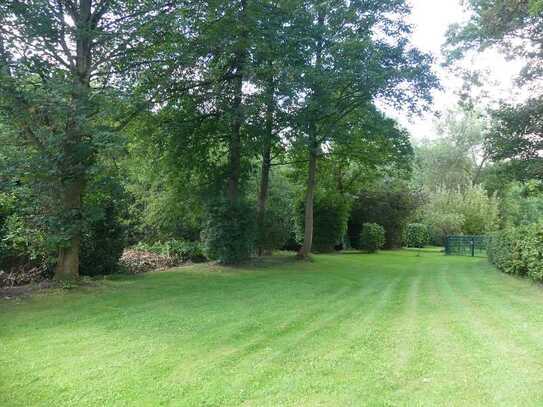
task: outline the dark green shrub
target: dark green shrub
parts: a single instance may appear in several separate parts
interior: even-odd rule
[[[281,213],[272,208],[266,210],[262,229],[258,231],[257,242],[259,248],[265,252],[269,252],[283,248],[291,236],[293,227],[292,224],[292,217],[287,214]]]
[[[428,244],[429,238],[428,228],[426,225],[418,223],[414,223],[412,224],[408,224],[406,230],[406,236],[405,243],[407,247],[422,248]]]
[[[81,241],[80,264],[80,275],[93,276],[111,274],[119,271],[119,260],[126,245],[126,229],[124,220],[127,210],[127,194],[119,179],[106,172],[96,174],[90,179],[82,204]]]
[[[364,223],[362,229],[360,237],[360,248],[369,252],[372,253],[377,251],[383,247],[385,243],[385,232],[384,228],[380,225],[373,223]]]
[[[233,205],[226,200],[218,199],[208,204],[207,213],[207,221],[203,234],[208,258],[219,261],[224,264],[235,264],[248,259],[255,253],[256,233],[255,217],[256,217],[254,208],[247,203],[243,202]]]
[[[346,231],[349,212],[349,208],[345,200],[340,197],[334,196],[318,197],[315,202],[314,211],[314,223],[313,244],[312,251],[317,252],[330,252],[334,251],[336,246],[341,243]],[[305,206],[302,201],[299,207],[297,223],[297,236],[299,241],[303,241]]]
[[[111,203],[107,203],[103,208],[92,208],[93,214],[88,216],[83,228],[81,244],[80,265],[80,274],[90,276],[111,274],[118,271],[118,263],[123,251],[125,245],[124,232],[124,228],[116,215],[115,209]]]
[[[361,249],[360,236],[362,229],[364,223],[376,223],[382,225],[385,230],[385,247],[390,249],[393,248],[401,248],[405,232],[405,228],[409,220],[422,203],[422,195],[419,193],[410,189],[408,185],[398,182],[387,183],[386,182],[372,189],[360,192],[356,198],[352,208],[348,224],[348,236],[352,247],[356,249]]]
[[[271,180],[263,225],[258,232],[258,239],[257,246],[262,253],[270,252],[274,250],[282,249],[287,243],[293,234],[295,234],[294,217],[295,217],[294,210],[296,199],[288,180],[280,172],[274,172]]]

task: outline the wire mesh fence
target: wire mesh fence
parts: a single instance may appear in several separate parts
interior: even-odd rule
[[[486,257],[487,253],[487,247],[489,239],[488,236],[478,235],[475,236],[463,235],[461,236],[449,236],[446,241],[445,246],[445,254],[448,255],[466,256],[477,257]]]

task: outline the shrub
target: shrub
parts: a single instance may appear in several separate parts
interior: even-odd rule
[[[426,216],[424,220],[429,224],[429,237],[431,245],[440,246],[444,246],[448,236],[453,235],[459,235],[463,234],[463,230],[462,226],[464,223],[464,219],[463,215],[454,213],[435,213],[430,216]]]
[[[398,248],[402,246],[406,226],[409,220],[422,203],[422,195],[400,182],[386,182],[373,189],[361,192],[357,197],[353,205],[348,224],[348,236],[352,247],[356,249],[361,248],[359,239],[364,223],[376,223],[384,226],[386,239],[385,248]]]
[[[482,235],[496,230],[498,221],[498,201],[496,195],[488,196],[487,192],[480,186],[473,186],[463,189],[453,190],[439,189],[430,193],[420,215],[420,221],[430,226],[431,243],[435,245],[443,245],[447,236],[460,234],[473,235]]]
[[[265,213],[262,229],[258,231],[258,248],[264,252],[269,252],[283,248],[288,241],[292,233],[292,218],[286,214],[282,214],[271,208],[269,208]]]
[[[418,223],[408,224],[406,230],[406,240],[405,242],[407,247],[422,248],[428,244],[429,238],[428,228],[426,225]]]
[[[0,286],[13,286],[36,282],[51,276],[51,265],[47,262],[48,252],[44,234],[28,223],[21,210],[17,205],[17,194],[0,193]]]
[[[360,248],[369,252],[372,253],[377,251],[383,247],[385,243],[385,232],[384,228],[380,225],[373,223],[364,223],[360,237]]]
[[[256,237],[255,212],[253,207],[244,202],[233,205],[225,200],[218,199],[209,204],[207,210],[207,220],[203,235],[205,243],[207,256],[224,264],[235,264],[248,259],[254,254],[255,250]]]
[[[487,249],[489,260],[501,271],[505,273],[522,276],[527,276],[536,281],[543,281],[543,224],[540,223],[531,225],[505,229],[491,235],[490,241]]]
[[[258,233],[258,249],[263,253],[269,252],[283,248],[295,232],[294,220],[295,216],[295,205],[296,199],[288,180],[280,172],[275,172],[272,177],[269,189],[269,194],[263,224]]]
[[[124,237],[124,229],[116,215],[115,210],[112,204],[105,204],[103,208],[98,208],[98,212],[88,216],[83,228],[81,244],[80,265],[80,274],[90,276],[103,275],[115,273],[118,269],[118,262],[123,252],[125,240]]]
[[[317,252],[333,252],[338,244],[341,243],[346,232],[349,213],[349,208],[345,200],[339,196],[330,196],[320,197],[315,200],[314,211],[314,223],[313,244],[312,251]],[[297,237],[299,241],[303,241],[305,207],[304,202],[300,202],[297,223]]]

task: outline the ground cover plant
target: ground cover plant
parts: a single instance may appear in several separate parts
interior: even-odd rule
[[[95,287],[54,292],[0,303],[0,405],[21,406],[46,404],[63,405],[323,405],[513,405],[536,406],[543,402],[541,363],[543,359],[543,298],[540,288],[526,279],[517,279],[495,271],[484,259],[442,256],[437,250],[318,255],[313,262],[298,262],[289,257],[277,256],[252,265],[230,268],[201,264],[175,271],[123,277],[112,275]]]

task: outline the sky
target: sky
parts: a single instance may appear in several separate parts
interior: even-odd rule
[[[449,25],[467,20],[469,16],[468,12],[461,6],[460,0],[410,0],[412,8],[411,22],[414,29],[412,41],[415,46],[424,51],[432,53],[436,59],[434,69],[440,79],[443,90],[434,92],[433,113],[428,113],[421,116],[410,117],[406,112],[396,111],[387,111],[387,113],[397,119],[401,124],[409,130],[414,141],[434,138],[438,136],[435,126],[436,118],[435,112],[444,112],[457,104],[458,100],[457,93],[463,85],[462,80],[454,75],[450,70],[441,66],[443,59],[441,51]],[[493,99],[513,100],[517,92],[513,81],[521,67],[521,62],[509,62],[497,51],[488,51],[483,54],[475,55],[463,63],[469,66],[474,66],[480,69],[489,71],[489,78],[493,84],[487,88]]]

